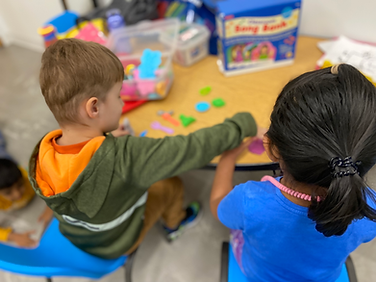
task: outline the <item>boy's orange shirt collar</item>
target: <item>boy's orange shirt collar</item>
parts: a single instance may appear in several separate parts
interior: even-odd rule
[[[105,139],[105,136],[99,136],[87,141],[72,145],[65,146],[61,146],[56,143],[56,139],[62,136],[62,130],[56,130],[47,134],[42,140],[39,147],[39,152],[36,165],[36,180],[43,195],[48,197],[67,191],[87,165],[96,151],[101,145]]]
[[[78,154],[81,150],[90,140],[85,141],[80,143],[69,145],[64,146],[58,145],[56,141],[60,136],[57,136],[52,139],[52,145],[57,153],[64,154]]]

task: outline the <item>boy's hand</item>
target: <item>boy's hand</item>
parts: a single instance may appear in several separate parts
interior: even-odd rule
[[[227,160],[235,162],[238,157],[243,153],[252,142],[255,139],[253,138],[249,138],[237,147],[237,148],[224,152],[221,157],[221,161]]]
[[[48,207],[46,207],[44,211],[40,216],[38,219],[38,222],[42,222],[45,228],[47,225],[51,220],[53,215],[53,211]]]
[[[30,238],[30,235],[34,233],[36,231],[28,231],[30,232],[20,233],[10,233],[8,237],[8,241],[13,242],[18,246],[21,247],[32,247],[36,246],[37,242],[34,240]]]
[[[111,132],[114,137],[119,137],[123,136],[131,134],[130,133],[130,132],[124,129],[124,125],[119,125],[118,129],[115,130]]]

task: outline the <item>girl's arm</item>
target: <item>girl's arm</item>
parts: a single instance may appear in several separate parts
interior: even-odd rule
[[[210,199],[210,208],[213,215],[218,220],[218,216],[217,212],[218,206],[224,197],[231,191],[233,186],[232,182],[236,161],[243,151],[249,146],[253,140],[252,138],[242,143],[239,147],[232,150],[223,153],[217,167],[215,177],[213,182],[211,194]]]
[[[43,227],[47,227],[47,226],[51,220],[53,216],[53,212],[47,205],[43,213],[39,216],[38,221],[39,222],[40,222],[45,226]]]

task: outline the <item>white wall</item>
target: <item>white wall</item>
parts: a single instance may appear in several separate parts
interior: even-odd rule
[[[7,45],[9,44],[8,35],[9,31],[7,26],[3,19],[2,19],[0,15],[0,40],[1,38],[3,42],[6,46]]]
[[[325,37],[332,37],[340,35],[344,35],[350,38],[376,43],[376,0],[302,0],[302,18],[300,32],[302,34]]]
[[[44,50],[43,40],[36,30],[43,25],[47,21],[60,13],[64,10],[60,0],[0,0],[0,35],[6,43],[21,45],[25,47],[40,51]],[[91,0],[66,0],[68,8],[80,14],[84,14],[88,12],[93,8]]]
[[[303,2],[300,33],[302,34],[325,37],[331,37],[341,35],[345,35],[351,38],[365,41],[376,42],[376,0],[302,0]],[[13,43],[37,50],[43,51],[43,39],[38,35],[37,30],[45,22],[63,11],[62,5],[60,0],[0,0],[0,35],[3,39],[5,43]],[[81,14],[85,14],[92,9],[92,0],[66,0],[70,9]],[[102,0],[98,2],[102,5],[109,4],[112,0]],[[255,1],[253,0],[243,0],[246,1]]]

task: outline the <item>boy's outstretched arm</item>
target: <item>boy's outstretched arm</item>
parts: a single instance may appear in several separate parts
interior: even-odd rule
[[[250,113],[240,113],[231,118],[226,120],[222,123],[209,128],[202,129],[185,136],[166,137],[162,139],[142,138],[128,136],[115,138],[115,145],[117,148],[117,153],[118,171],[132,183],[132,176],[136,180],[133,182],[141,187],[147,187],[160,180],[177,175],[188,170],[201,168],[208,163],[216,156],[221,154],[225,151],[230,150],[237,147],[245,137],[256,136],[258,130],[255,122]]]
[[[211,194],[210,199],[210,208],[213,215],[218,220],[218,216],[217,212],[218,206],[224,197],[231,191],[233,186],[232,182],[236,161],[241,154],[249,145],[253,140],[252,138],[242,143],[239,147],[232,150],[226,152],[222,154],[220,161],[217,167],[215,177],[213,182]]]

